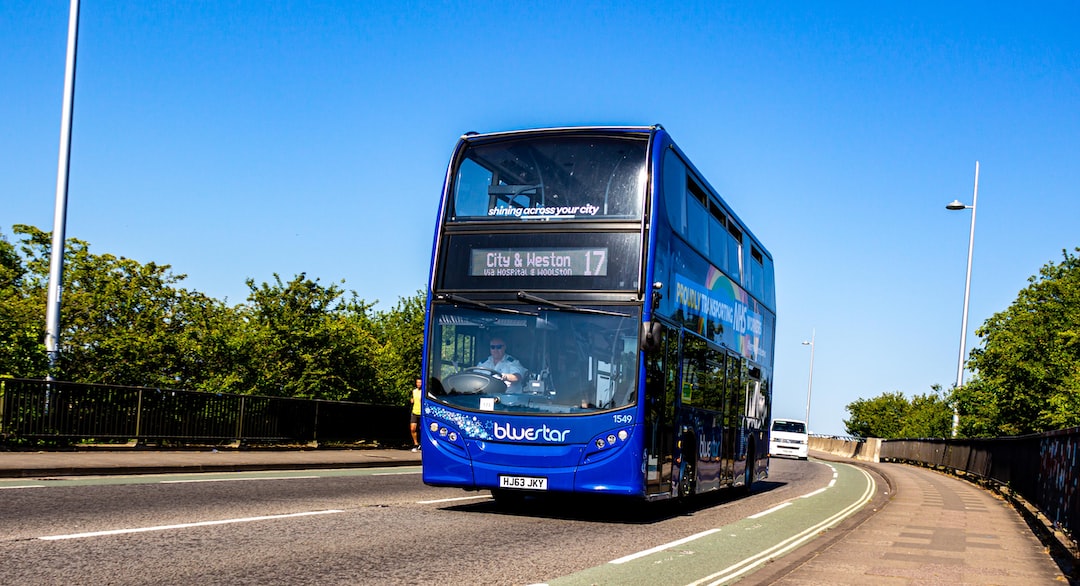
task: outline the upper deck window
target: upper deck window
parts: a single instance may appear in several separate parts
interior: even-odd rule
[[[646,178],[645,163],[646,143],[645,139],[604,136],[583,136],[547,135],[519,137],[493,142],[476,143],[467,147],[454,170],[451,202],[448,217],[450,221],[499,220],[503,221],[600,220],[639,220],[642,216]]]

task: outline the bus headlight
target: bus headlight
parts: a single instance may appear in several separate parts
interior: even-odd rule
[[[428,427],[431,437],[435,439],[439,444],[456,448],[455,452],[464,454],[465,450],[465,446],[462,435],[453,427],[444,422],[435,421],[431,421]]]
[[[628,429],[621,429],[615,432],[606,432],[595,437],[587,444],[587,448],[583,458],[583,462],[587,463],[605,458],[614,453],[629,440],[631,431]]]

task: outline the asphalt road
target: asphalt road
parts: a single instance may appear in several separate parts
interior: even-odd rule
[[[792,536],[810,524],[789,506],[767,523],[736,524],[810,494],[838,494],[829,488],[838,467],[857,475],[853,466],[773,459],[770,479],[756,484],[751,495],[739,498],[734,490],[696,500],[689,506],[658,504],[633,507],[610,501],[532,503],[521,511],[499,510],[487,494],[423,486],[417,467],[402,468],[23,480],[0,480],[0,583],[33,585],[240,584],[521,584],[626,581],[608,572],[614,559],[633,557],[633,575],[650,584],[688,583],[702,576],[700,567],[681,575],[686,560],[703,561],[711,568],[722,562],[684,554],[680,563],[653,564],[641,553],[707,532],[718,539],[717,529],[735,527],[751,534],[764,525],[774,532],[784,514]]]

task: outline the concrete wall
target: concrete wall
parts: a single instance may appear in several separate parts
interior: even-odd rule
[[[838,456],[876,463],[880,460],[881,440],[877,438],[870,438],[863,441],[858,441],[835,438],[810,436],[809,441],[809,448]]]

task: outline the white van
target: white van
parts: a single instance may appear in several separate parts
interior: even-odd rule
[[[806,460],[808,456],[808,435],[805,421],[786,419],[775,419],[772,424],[770,438],[770,456],[788,456]]]

